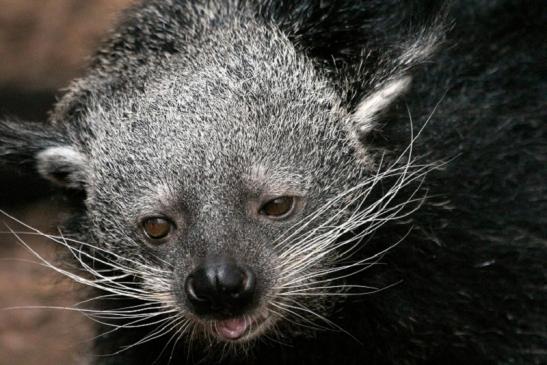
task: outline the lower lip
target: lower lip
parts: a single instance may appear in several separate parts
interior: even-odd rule
[[[221,321],[216,321],[213,326],[216,335],[223,340],[228,341],[237,341],[245,337],[248,337],[251,332],[255,332],[262,324],[265,321],[266,317],[250,318],[244,318],[240,317]]]
[[[232,319],[217,321],[214,326],[217,333],[220,337],[229,340],[237,340],[242,337],[248,332],[250,325],[249,321],[244,318],[236,318]]]

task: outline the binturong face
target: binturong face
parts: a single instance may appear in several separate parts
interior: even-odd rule
[[[346,129],[351,116],[339,106],[338,95],[308,67],[278,66],[276,75],[270,75],[266,65],[256,64],[252,70],[255,80],[249,81],[231,73],[220,64],[211,69],[196,71],[176,79],[169,77],[151,80],[140,95],[112,97],[107,103],[90,109],[86,119],[92,121],[93,138],[86,146],[86,168],[91,179],[87,186],[86,215],[93,242],[118,255],[117,262],[134,270],[146,297],[162,306],[165,311],[176,310],[183,326],[223,342],[245,342],[274,330],[285,321],[302,321],[302,313],[290,314],[295,303],[304,302],[302,307],[321,312],[329,296],[318,298],[316,293],[325,291],[327,273],[333,266],[337,254],[336,239],[351,227],[337,227],[349,216],[352,200],[357,201],[360,189],[349,191],[372,174],[365,163],[357,159]]]
[[[199,335],[226,343],[246,343],[284,326],[298,330],[310,328],[309,322],[320,321],[340,290],[348,289],[337,280],[372,263],[376,257],[347,261],[362,239],[387,220],[396,218],[402,206],[387,207],[398,190],[424,172],[376,163],[360,140],[373,126],[375,118],[408,88],[410,79],[399,67],[414,62],[406,51],[376,78],[374,85],[355,110],[348,110],[341,101],[346,97],[281,35],[269,29],[240,33],[235,25],[214,34],[198,49],[143,63],[135,61],[121,71],[113,62],[98,62],[86,78],[77,82],[57,107],[50,127],[41,129],[16,123],[3,122],[0,156],[34,159],[39,172],[55,183],[85,192],[84,208],[58,242],[66,245],[87,273],[65,273],[72,278],[109,294],[144,302],[134,306],[97,314],[126,320],[128,328],[148,323],[168,332]],[[369,198],[370,191],[386,176],[397,182],[377,199]],[[416,54],[423,57],[430,42],[422,49],[412,43]]]

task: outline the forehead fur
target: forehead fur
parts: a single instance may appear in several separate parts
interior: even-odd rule
[[[98,95],[89,107],[84,121],[93,132],[93,137],[87,141],[87,148],[98,179],[130,180],[132,184],[157,182],[173,178],[208,178],[222,176],[223,181],[228,181],[231,175],[240,176],[251,173],[254,167],[271,170],[291,168],[293,174],[301,176],[330,165],[325,160],[350,152],[344,139],[343,123],[347,116],[340,106],[339,97],[322,76],[318,75],[310,61],[296,52],[292,44],[280,34],[257,25],[255,30],[243,33],[232,28],[238,26],[230,23],[211,31],[198,54],[182,54],[158,65],[142,65],[137,79],[129,78],[123,81],[131,85],[105,99]]]
[[[259,193],[262,192],[272,195],[304,195],[309,185],[309,175],[304,175],[296,173],[289,168],[282,168],[274,169],[259,165],[256,165],[251,167],[247,173],[243,175],[243,182],[248,190]]]

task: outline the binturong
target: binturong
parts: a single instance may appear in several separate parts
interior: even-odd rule
[[[66,250],[62,264],[46,262],[49,267],[90,288],[88,299],[73,308],[98,321],[95,344],[87,359],[90,364],[438,364],[455,363],[538,364],[547,362],[546,200],[547,152],[544,66],[546,10],[541,1],[406,1],[148,0],[132,6],[93,58],[86,76],[74,82],[56,106],[47,125],[4,120],[0,125],[0,162],[38,173],[76,200],[76,207],[57,235],[43,235]],[[42,235],[27,221],[29,233]],[[7,225],[16,218],[3,214]],[[16,233],[22,245],[26,234]]]

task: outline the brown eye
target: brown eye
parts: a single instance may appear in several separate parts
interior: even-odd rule
[[[154,239],[158,239],[165,238],[171,231],[174,225],[170,221],[164,218],[158,217],[152,217],[154,218],[149,218],[143,221],[143,228],[146,235],[150,238]]]
[[[262,206],[260,210],[260,214],[265,215],[272,218],[281,218],[286,216],[292,211],[294,204],[294,197],[280,197],[269,201]]]

